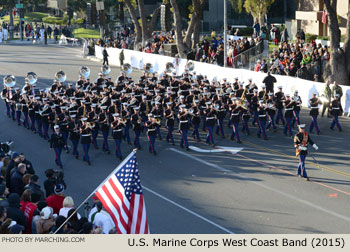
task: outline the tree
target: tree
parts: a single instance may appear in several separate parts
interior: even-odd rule
[[[337,0],[324,0],[328,15],[329,26],[330,36],[330,60],[327,66],[326,78],[332,81],[336,80],[339,84],[348,85],[350,84],[350,3],[348,7],[346,30],[346,35],[343,48],[340,48],[341,33],[339,27],[337,11]]]
[[[124,0],[125,5],[126,5],[131,17],[133,23],[135,27],[136,35],[135,43],[134,45],[134,49],[137,50],[140,48],[140,44],[141,42],[143,47],[149,39],[150,39],[160,13],[160,7],[156,8],[151,15],[151,19],[150,22],[147,22],[147,19],[143,0],[138,0],[137,6],[133,0]],[[140,23],[137,16],[136,11],[136,7],[137,7],[139,12],[140,18]]]
[[[194,48],[199,41],[200,31],[200,24],[203,7],[207,0],[192,0],[192,5],[193,11],[192,11],[189,25],[187,29],[185,37],[183,39],[182,32],[182,18],[180,9],[178,4],[176,0],[170,0],[173,9],[174,21],[176,36],[177,49],[181,58],[186,58],[188,51],[192,48]],[[194,36],[192,41],[192,35]]]
[[[275,0],[230,0],[231,4],[240,14],[243,10],[243,6],[247,13],[251,13],[252,17],[253,15],[254,20],[258,20],[260,24],[264,24],[264,18],[268,11],[268,8],[273,4]]]

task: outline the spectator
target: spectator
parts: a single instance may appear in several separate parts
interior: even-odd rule
[[[271,75],[270,71],[268,71],[268,75],[264,78],[263,83],[264,83],[266,87],[266,91],[267,93],[272,92],[274,93],[274,85],[277,81],[275,77]]]
[[[260,72],[261,68],[261,61],[259,60],[257,60],[257,64],[255,65],[254,70],[256,72]]]
[[[44,182],[44,187],[46,195],[46,198],[54,194],[54,188],[56,184],[56,180],[54,174],[55,174],[53,169],[47,169],[45,172],[45,174],[47,178]]]
[[[51,39],[52,31],[52,27],[51,29],[50,25],[48,25],[46,30],[47,32],[47,36],[48,34],[49,39]]]
[[[281,40],[281,42],[284,42],[288,43],[288,41],[289,37],[287,28],[285,28],[282,33]]]
[[[15,153],[12,153],[11,160],[8,165],[6,173],[6,184],[8,188],[11,188],[11,177],[14,172],[15,172],[17,167],[20,162],[20,158],[18,153],[17,152],[13,152]]]
[[[7,198],[6,198],[9,193],[9,191],[5,184],[0,184],[0,206],[8,207],[8,203]]]
[[[32,231],[33,234],[37,234],[36,227],[37,223],[40,218],[40,213],[43,208],[47,207],[47,205],[46,201],[41,201],[36,204],[37,205],[37,209],[33,212],[33,217],[31,225]]]
[[[15,224],[11,226],[11,224],[9,228],[10,228],[9,231],[10,231],[9,234],[22,234],[24,230],[24,227],[23,226],[18,224]]]
[[[25,186],[26,187],[29,185],[30,181],[30,180],[32,176],[31,174],[26,174],[22,177],[22,181],[24,185],[24,190],[25,188],[26,190]]]
[[[340,87],[336,81],[334,81],[334,84],[331,90],[332,92],[332,98],[334,98],[336,93],[337,94],[339,95],[339,99],[340,101],[343,95],[343,92],[341,86]]]
[[[57,230],[57,234],[62,234],[66,233],[67,227],[68,229],[68,224],[66,223],[59,231],[58,228],[60,228],[62,224],[66,221],[66,217],[60,215],[56,218],[55,223],[55,224],[51,229],[51,233],[55,233]]]
[[[57,25],[54,29],[53,33],[54,39],[54,43],[57,44],[57,42],[59,34],[59,28],[58,30]]]
[[[65,196],[63,192],[64,192],[64,186],[61,184],[56,184],[54,190],[55,194],[50,196],[46,199],[46,201],[49,207],[50,207],[53,209],[53,213],[58,214],[59,214],[60,209],[63,207],[63,203]]]
[[[7,217],[10,218],[15,221],[19,224],[25,227],[25,231],[26,229],[26,220],[25,216],[21,210],[20,209],[20,196],[16,193],[11,193],[8,198],[9,207],[7,207]]]
[[[256,37],[258,37],[260,33],[260,25],[258,21],[259,20],[256,20],[254,26],[253,25],[254,31],[255,38]]]
[[[74,213],[75,209],[73,208],[68,211],[68,216],[71,216],[70,220],[69,218],[70,228],[72,229],[76,232],[78,233],[81,229],[81,224],[79,222],[79,218],[77,213]]]
[[[7,212],[6,207],[2,206],[0,206],[0,226],[1,226],[7,217]]]
[[[101,202],[100,202],[96,204],[98,212],[95,216],[93,223],[94,226],[97,227],[101,227],[102,231],[104,234],[108,234],[111,229],[115,227],[115,225],[112,219],[108,213],[103,206]]]
[[[106,47],[105,45],[102,53],[103,55],[103,65],[107,64],[106,65],[108,66],[109,65],[108,61],[108,57],[109,57],[108,53],[106,49]]]
[[[10,158],[6,156],[2,158],[1,163],[2,161],[1,174],[1,180],[5,181],[6,180],[7,168],[10,162]]]
[[[36,175],[32,175],[34,176],[31,176],[29,185],[28,185],[24,188],[32,190],[32,192],[37,194],[41,195],[40,200],[44,200],[44,193],[41,189],[40,185],[39,184],[39,177]]]
[[[63,207],[61,209],[60,208],[59,215],[63,216],[67,218],[69,210],[72,210],[70,209],[74,208],[74,202],[72,198],[73,197],[67,196],[64,199],[63,203]],[[79,214],[78,215],[78,219],[80,219],[81,218]]]
[[[40,213],[40,219],[37,221],[36,226],[36,230],[38,234],[46,234],[50,233],[51,229],[54,225],[55,224],[53,216],[53,209],[50,207],[46,207],[42,209]]]
[[[26,171],[26,167],[24,163],[23,165],[22,163],[18,165],[18,167],[11,177],[11,183],[10,192],[13,193],[17,193],[18,195],[22,195],[22,192],[23,194],[25,184],[23,183],[22,179]]]
[[[36,193],[32,193],[30,197],[30,201],[28,202],[26,202],[25,206],[22,205],[21,209],[24,214],[26,218],[27,228],[27,234],[32,234],[32,223],[34,215],[34,213],[37,208],[37,204],[39,203],[41,195]]]

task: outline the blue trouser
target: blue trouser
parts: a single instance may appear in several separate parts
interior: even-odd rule
[[[161,140],[160,126],[161,125],[156,124],[156,133],[159,137]]]
[[[121,147],[121,139],[117,138],[115,139],[116,149],[116,156],[120,158],[121,156],[122,158]]]
[[[268,115],[269,119],[269,122],[266,128],[267,129],[269,129],[272,124],[272,128],[275,129],[277,128],[274,121],[275,120],[275,116],[273,113],[272,115]]]
[[[185,147],[188,147],[189,146],[187,138],[187,135],[188,131],[186,130],[180,130],[180,133],[182,137],[181,138],[180,146],[183,147],[185,144]]]
[[[78,156],[79,155],[78,148],[77,150],[79,140],[71,140],[72,143],[73,155]]]
[[[105,151],[109,151],[110,149],[109,150],[108,139],[109,131],[102,131],[103,139],[104,139],[103,144],[103,148],[101,148]]]
[[[28,112],[23,112],[24,122],[24,124],[23,122],[24,127],[29,128],[29,123]]]
[[[223,120],[221,119],[217,119],[217,123],[218,123],[216,130],[216,134],[218,134],[218,136],[220,131],[220,134],[223,136],[221,137],[225,137],[223,125]]]
[[[54,151],[56,155],[56,159],[55,160],[57,165],[62,166],[61,156],[62,148],[63,147],[57,147],[53,149],[55,150]]]
[[[89,154],[88,154],[90,146],[90,144],[82,144],[83,150],[83,155],[84,153],[83,159],[84,161],[88,161],[89,163],[90,159]]]
[[[292,122],[292,126],[293,128],[296,121],[297,125],[300,125],[300,119],[299,115],[300,111],[293,111],[294,117]]]
[[[44,139],[47,140],[49,139],[48,133],[49,125],[48,123],[44,122],[43,121],[42,126],[44,135]]]
[[[15,106],[10,106],[11,114],[12,119],[15,120],[16,120],[16,116],[14,115],[16,115]]]
[[[132,142],[130,140],[130,135],[129,131],[130,127],[127,123],[124,129],[124,140],[128,143]]]
[[[239,126],[238,124],[240,123],[236,122],[233,122],[233,127],[232,131],[231,140],[234,140],[234,137],[236,137],[237,142],[240,142],[239,130]]]
[[[243,124],[242,131],[246,133],[246,134],[250,134],[249,128],[248,124],[249,118],[244,118],[243,120]]]
[[[69,150],[67,142],[68,138],[69,132],[65,131],[62,131],[62,135],[64,140],[65,150]]]
[[[283,109],[278,109],[277,115],[276,118],[276,122],[274,123],[278,124],[279,122],[280,119],[282,123],[285,124],[285,122],[283,114]]]
[[[43,136],[42,129],[42,123],[41,119],[36,119],[36,121],[38,133],[41,137]]]
[[[30,127],[32,131],[36,132],[35,122],[35,118],[33,114],[32,116],[29,116],[30,120],[31,127],[30,125]]]
[[[316,128],[317,133],[318,133],[320,132],[317,121],[317,115],[313,115],[312,118],[312,123],[311,121],[309,132],[311,133],[314,127]]]
[[[202,130],[205,131],[206,129],[206,118],[203,114],[202,119],[203,125],[202,126]]]
[[[98,147],[97,142],[97,138],[99,130],[98,129],[94,129],[92,132],[92,142],[95,148],[97,148]]]
[[[261,133],[262,133],[264,138],[266,139],[267,137],[266,130],[265,126],[266,128],[266,121],[264,120],[258,120],[259,126],[258,133],[257,133],[260,138]]]
[[[292,129],[292,117],[285,117],[286,121],[286,124],[284,128],[284,134],[287,134],[287,130],[288,132],[290,135],[291,136],[293,136]]]
[[[253,120],[252,125],[254,125],[255,127],[255,125],[258,121],[258,113],[256,109],[252,109],[253,113]]]
[[[153,153],[156,152],[155,147],[155,140],[156,136],[154,135],[149,135],[147,136],[150,144],[149,148],[149,152]]]
[[[339,122],[338,117],[339,116],[333,116],[333,120],[331,124],[330,128],[333,129],[335,125],[336,125],[339,130],[342,130],[342,128]]]
[[[299,157],[299,163],[298,168],[297,175],[302,175],[303,177],[307,177],[306,169],[305,167],[305,163],[306,155],[301,155],[297,156]]]
[[[212,145],[214,144],[213,131],[213,127],[211,126],[207,126],[207,132],[208,130],[206,141],[208,144],[212,144]]]
[[[166,139],[168,142],[170,139],[171,143],[175,144],[174,143],[173,132],[173,126],[167,126],[168,132]]]
[[[199,129],[200,125],[198,124],[193,124],[194,128],[193,133],[192,135],[196,136],[197,139],[200,140],[199,131]]]
[[[140,131],[138,130],[134,130],[134,145],[139,148],[141,147],[140,142],[140,138],[139,140],[140,135]]]
[[[6,111],[8,116],[10,117],[11,115],[10,107],[9,103],[5,101]]]
[[[16,120],[18,125],[21,125],[21,116],[22,112],[20,111],[16,111]]]

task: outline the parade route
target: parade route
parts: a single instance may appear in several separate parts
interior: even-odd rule
[[[151,233],[335,233],[350,233],[350,151],[349,147],[350,131],[350,119],[343,117],[339,119],[344,132],[329,129],[331,118],[319,117],[321,135],[311,134],[311,138],[319,147],[318,151],[311,149],[307,159],[306,165],[310,181],[305,181],[295,176],[298,163],[292,139],[284,135],[280,124],[277,132],[267,131],[269,141],[258,138],[256,134],[257,128],[250,125],[251,135],[247,136],[240,132],[242,145],[230,140],[231,132],[225,121],[225,138],[215,135],[216,149],[205,144],[205,132],[200,131],[202,142],[194,141],[189,130],[189,143],[193,148],[188,151],[179,147],[180,137],[179,133],[174,131],[175,147],[165,141],[166,131],[162,128],[163,140],[156,140],[157,157],[149,153],[147,137],[142,132],[141,137],[142,150],[137,152],[141,181],[145,189],[144,194]],[[78,48],[36,45],[0,44],[0,79],[9,74],[16,76],[17,86],[22,88],[26,72],[35,72],[38,76],[38,87],[45,88],[50,86],[56,72],[62,70],[67,74],[67,83],[75,83],[79,76],[79,68],[84,65],[91,69],[90,77],[93,82],[100,71],[101,63],[83,58]],[[77,206],[121,162],[115,155],[115,145],[110,135],[111,155],[104,154],[100,149],[91,148],[90,155],[93,164],[89,167],[80,157],[78,161],[70,154],[62,154],[66,182],[68,187],[65,193],[73,197]],[[60,169],[55,166],[54,153],[49,147],[48,142],[23,127],[19,127],[6,114],[4,103],[0,102],[0,119],[2,126],[0,133],[0,141],[14,140],[16,151],[25,153],[39,177],[41,186],[45,178],[44,171],[49,168]],[[311,120],[308,109],[303,109],[300,120],[307,125],[307,131]],[[121,149],[125,158],[135,146],[122,142]],[[113,82],[120,73],[120,68],[111,66],[111,75]],[[136,80],[141,76],[141,71],[135,71],[130,75]],[[100,145],[102,141],[100,132],[98,140]],[[81,144],[78,151],[82,152]],[[134,134],[130,131],[132,140]]]

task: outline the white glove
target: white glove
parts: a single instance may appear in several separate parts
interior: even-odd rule
[[[319,148],[316,144],[313,144],[312,147],[316,150],[320,149]]]
[[[307,147],[299,146],[298,149],[301,150],[306,151],[307,149]]]

